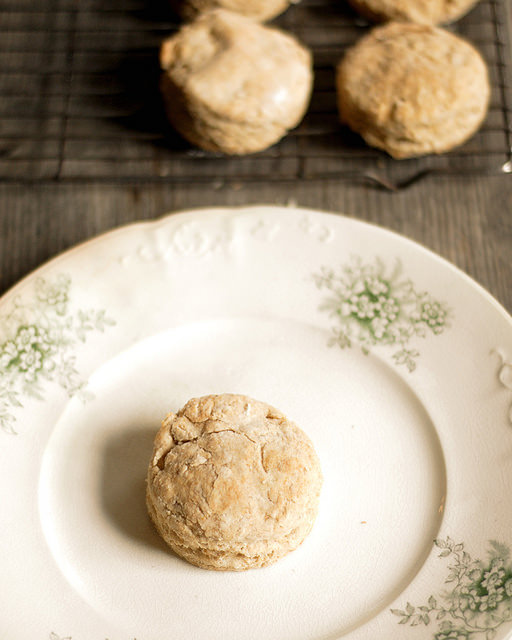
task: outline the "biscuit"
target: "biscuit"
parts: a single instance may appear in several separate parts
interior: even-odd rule
[[[361,14],[372,21],[401,21],[432,25],[448,23],[459,19],[477,4],[477,0],[349,0],[350,4]]]
[[[156,438],[147,476],[146,500],[148,511],[160,535],[176,554],[193,564],[206,569],[239,571],[269,565],[300,545],[311,529],[317,514],[322,478],[319,461],[310,439],[279,411],[266,404],[242,395],[222,394],[191,399],[177,414],[171,413],[164,419]]]
[[[490,88],[486,66],[480,54],[469,43],[441,28],[410,23],[388,23],[374,29],[348,50],[338,66],[336,78],[338,106],[340,120],[362,136],[369,145],[383,149],[397,159],[445,152],[463,143],[475,133],[485,118],[489,104]]]
[[[175,35],[163,43],[161,50],[161,65],[164,72],[161,78],[161,89],[169,121],[189,142],[205,150],[234,154],[244,154],[260,151],[275,143],[300,122],[308,106],[312,87],[312,60],[310,52],[290,36],[274,28],[264,26],[246,17],[220,9],[199,16],[195,22],[186,25]]]
[[[241,14],[258,21],[264,21],[272,19],[286,10],[292,2],[289,0],[172,0],[171,3],[178,14],[186,20],[191,20],[196,18],[199,14],[212,9],[221,8]],[[299,0],[292,0],[296,2]]]

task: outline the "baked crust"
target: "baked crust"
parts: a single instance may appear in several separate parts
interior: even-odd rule
[[[486,66],[481,56],[474,47],[464,40],[441,28],[409,23],[389,23],[375,28],[348,51],[338,66],[336,81],[340,119],[364,138],[369,145],[383,149],[396,158],[404,158],[447,151],[463,143],[475,133],[485,118],[489,104],[490,88]]]
[[[275,143],[300,122],[309,104],[313,78],[311,54],[291,36],[273,28],[261,25],[248,18],[219,9],[201,15],[193,23],[186,25],[175,35],[162,44],[160,57],[162,70],[161,89],[169,120],[178,131],[193,144],[206,150],[234,154],[244,154],[260,151]]]
[[[146,501],[149,514],[161,536],[176,553],[193,564],[203,568],[221,570],[243,570],[268,565],[299,546],[312,528],[317,512],[322,479],[319,461],[309,438],[280,412],[266,404],[242,395],[224,394],[191,399],[177,414],[171,413],[164,419],[155,440],[154,449],[148,471]]]
[[[349,0],[350,4],[362,15],[373,21],[400,21],[415,22],[421,24],[433,25],[449,23],[457,20],[471,10],[478,0]]]
[[[272,19],[286,10],[291,3],[289,0],[172,0],[171,3],[175,11],[186,20],[193,20],[201,13],[217,8],[221,8],[241,14],[258,21],[264,21]]]

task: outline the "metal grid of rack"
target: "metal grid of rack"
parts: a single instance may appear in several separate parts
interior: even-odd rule
[[[370,28],[341,0],[303,0],[280,17],[275,24],[291,32],[314,51],[315,84],[310,108],[301,125],[268,151],[244,157],[227,157],[194,150],[167,125],[158,90],[158,51],[161,41],[179,26],[166,0],[128,0],[122,4],[107,0],[0,0],[0,181],[24,182],[81,181],[132,182],[213,182],[261,180],[301,180],[323,178],[373,181],[389,188],[401,188],[431,172],[462,174],[512,172],[512,98],[509,63],[512,59],[509,46],[505,0],[483,0],[451,29],[471,41],[482,53],[488,65],[493,89],[490,111],[482,129],[462,147],[448,154],[398,161],[370,148],[337,121],[334,68],[346,49]]]

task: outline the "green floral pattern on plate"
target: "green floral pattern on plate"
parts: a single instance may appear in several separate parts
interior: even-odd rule
[[[91,395],[85,390],[86,382],[82,380],[76,367],[76,356],[74,352],[77,343],[86,341],[88,334],[95,331],[103,331],[108,326],[116,323],[106,315],[105,310],[84,310],[70,311],[70,277],[61,274],[51,281],[39,277],[36,281],[31,300],[15,299],[9,312],[0,318],[0,427],[7,433],[15,434],[14,425],[16,421],[14,410],[22,405],[23,397],[35,397],[42,400],[44,396],[42,382],[48,381],[59,385],[71,396],[77,395],[85,400]]]
[[[433,298],[428,292],[418,292],[412,281],[402,276],[402,266],[398,260],[391,270],[379,259],[370,264],[364,264],[360,258],[355,258],[338,272],[324,267],[314,278],[318,289],[328,291],[330,295],[320,309],[329,312],[336,322],[330,344],[346,348],[358,343],[366,355],[374,345],[394,345],[400,347],[392,356],[396,364],[406,366],[409,371],[414,371],[420,352],[408,344],[415,338],[425,338],[429,335],[439,335],[448,325],[449,311],[446,305]]]
[[[408,624],[412,626],[431,625],[436,626],[433,636],[434,640],[492,640],[503,623],[512,621],[512,566],[510,550],[507,545],[491,540],[488,561],[475,560],[465,551],[463,543],[456,543],[449,538],[436,540],[435,545],[440,549],[439,558],[450,558],[449,572],[444,584],[450,585],[449,589],[437,596],[431,595],[426,605],[417,606],[407,603],[404,610],[391,609],[392,613],[400,618],[399,624]]]

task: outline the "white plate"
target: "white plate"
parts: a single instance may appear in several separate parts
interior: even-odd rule
[[[119,229],[64,254],[24,280],[0,300],[0,377],[2,549],[0,637],[19,640],[183,640],[327,640],[343,636],[352,640],[485,640],[506,638],[512,630],[512,320],[493,299],[465,275],[418,245],[387,231],[344,217],[301,209],[258,207],[246,209],[193,211]],[[169,553],[148,521],[144,501],[144,479],[153,439],[161,418],[191,397],[216,392],[242,392],[279,407],[311,436],[320,457],[325,479],[319,514],[312,533],[300,548],[269,568],[239,573],[210,572],[193,567]]]

